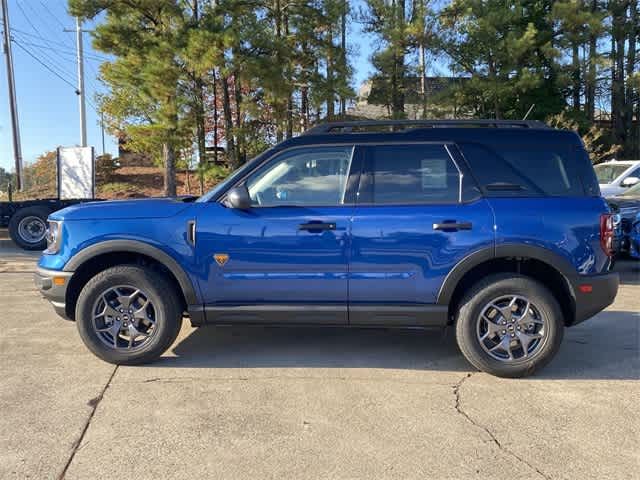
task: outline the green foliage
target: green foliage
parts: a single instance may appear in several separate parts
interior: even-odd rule
[[[4,168],[0,167],[0,198],[8,198],[9,184],[13,185],[15,182],[14,175],[10,172],[6,171]]]
[[[95,163],[96,169],[96,180],[102,183],[107,183],[112,181],[114,173],[120,165],[118,159],[114,158],[109,154],[105,154],[96,157]]]
[[[413,16],[407,7],[407,0],[399,0],[390,2],[385,0],[367,0],[366,7],[361,13],[361,17],[365,25],[365,31],[376,34],[383,47],[372,55],[371,60],[375,73],[373,79],[379,85],[381,94],[393,118],[402,118],[406,115],[404,111],[405,97],[405,80],[407,73],[406,55],[410,44],[411,35],[420,27],[416,25],[412,26],[412,18],[420,25],[424,23],[423,11],[420,16]]]
[[[470,77],[469,81],[462,84],[459,93],[460,104],[473,115],[491,118],[522,118],[533,103],[537,104],[532,118],[541,118],[560,111],[564,104],[557,81],[555,61],[559,54],[553,43],[553,24],[548,15],[548,3],[531,0],[453,0],[442,12],[440,18],[440,47],[451,60],[453,69]]]
[[[56,160],[57,156],[56,151],[47,151],[38,157],[34,162],[23,165],[23,191],[19,192],[15,189],[14,174],[10,175],[14,185],[13,200],[23,200],[49,198],[55,198],[57,195],[57,175]],[[0,188],[2,190],[6,193],[5,189]]]
[[[149,155],[166,168],[167,188],[175,188],[175,167],[191,167],[197,157],[201,189],[209,178],[206,148],[224,146],[229,165],[234,168],[276,142],[300,132],[316,121],[346,117],[346,102],[353,97],[351,56],[346,40],[354,5],[361,5],[357,19],[377,40],[371,59],[378,101],[387,106],[389,117],[405,118],[405,105],[413,103],[411,116],[505,118],[551,119],[555,122],[576,121],[584,135],[596,120],[596,105],[610,107],[615,143],[626,145],[626,153],[640,149],[640,133],[630,127],[640,114],[637,46],[639,42],[638,0],[603,2],[599,0],[368,0],[356,3],[345,0],[68,0],[71,14],[99,20],[93,34],[95,48],[113,55],[113,60],[101,66],[101,77],[109,91],[98,99],[107,121],[108,130],[126,140],[129,149]],[[444,91],[429,92],[426,80],[427,72],[454,77]],[[607,149],[593,153],[600,158],[609,154]],[[594,142],[606,144],[606,134]],[[427,65],[427,59],[437,59],[437,64]]]
[[[210,165],[205,168],[204,173],[204,178],[207,184],[215,184],[219,182],[228,176],[231,171],[228,167],[220,165]]]
[[[202,0],[69,0],[70,13],[86,18],[101,18],[93,34],[95,47],[114,56],[114,61],[103,64],[100,77],[109,88],[109,93],[99,98],[110,132],[126,139],[129,149],[147,154],[166,165],[168,153],[181,151],[189,157],[196,150],[202,164],[205,157],[207,138],[211,142],[212,130],[225,142],[229,160],[235,167],[255,153],[256,149],[292,134],[309,123],[310,108],[315,108],[317,117],[332,112],[336,101],[354,96],[349,83],[351,73],[346,50],[337,39],[347,31],[341,25],[349,12],[348,0],[299,1],[261,0],[242,2],[235,0],[206,1]],[[217,109],[217,118],[212,118],[212,107]]]

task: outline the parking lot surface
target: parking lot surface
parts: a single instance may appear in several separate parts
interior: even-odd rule
[[[640,263],[624,262],[619,265],[624,280],[616,303],[590,321],[567,331],[559,356],[533,379],[505,380],[475,372],[458,351],[451,332],[297,328],[191,328],[187,321],[173,347],[157,364],[139,367],[118,367],[98,361],[81,343],[73,323],[61,320],[33,288],[31,276],[36,256],[14,249],[7,240],[0,240],[0,479],[222,478],[383,478],[639,479],[640,459]]]

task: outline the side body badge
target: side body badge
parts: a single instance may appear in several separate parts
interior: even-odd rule
[[[229,259],[229,254],[217,253],[213,255],[213,256],[216,262],[220,267],[224,267],[228,261]]]

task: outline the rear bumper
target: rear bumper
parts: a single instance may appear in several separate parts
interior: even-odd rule
[[[617,294],[619,285],[619,277],[618,273],[609,273],[601,275],[576,278],[573,282],[573,288],[576,298],[576,312],[574,321],[572,325],[580,323],[592,317],[613,303]],[[581,287],[588,289],[589,285],[592,288],[590,292],[583,291]]]
[[[71,320],[66,312],[66,293],[69,281],[74,272],[67,272],[38,268],[34,275],[34,282],[42,296],[48,300],[52,305],[56,313],[64,319]]]

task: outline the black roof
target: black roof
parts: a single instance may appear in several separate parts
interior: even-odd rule
[[[493,125],[498,121],[493,120],[475,121],[398,121],[392,124],[397,127],[403,125],[403,129],[375,131],[365,130],[356,131],[345,129],[345,125],[388,125],[390,121],[342,122],[335,122],[312,128],[304,134],[285,141],[276,146],[275,151],[294,146],[355,142],[360,143],[435,141],[444,142],[471,142],[490,145],[498,143],[521,144],[556,144],[560,143],[581,146],[581,140],[576,132],[551,128],[540,122],[523,122],[527,125],[516,128],[506,127],[506,122],[502,122],[502,126],[497,128]],[[421,122],[437,124],[438,126],[420,126]],[[469,128],[480,124],[482,128]]]
[[[461,120],[453,119],[448,120],[376,120],[342,121],[322,123],[315,126],[307,130],[304,134],[368,132],[405,131],[412,129],[429,128],[450,128],[455,127],[478,128],[507,128],[546,129],[550,128],[545,123],[535,120],[505,120],[483,119],[465,119]]]

